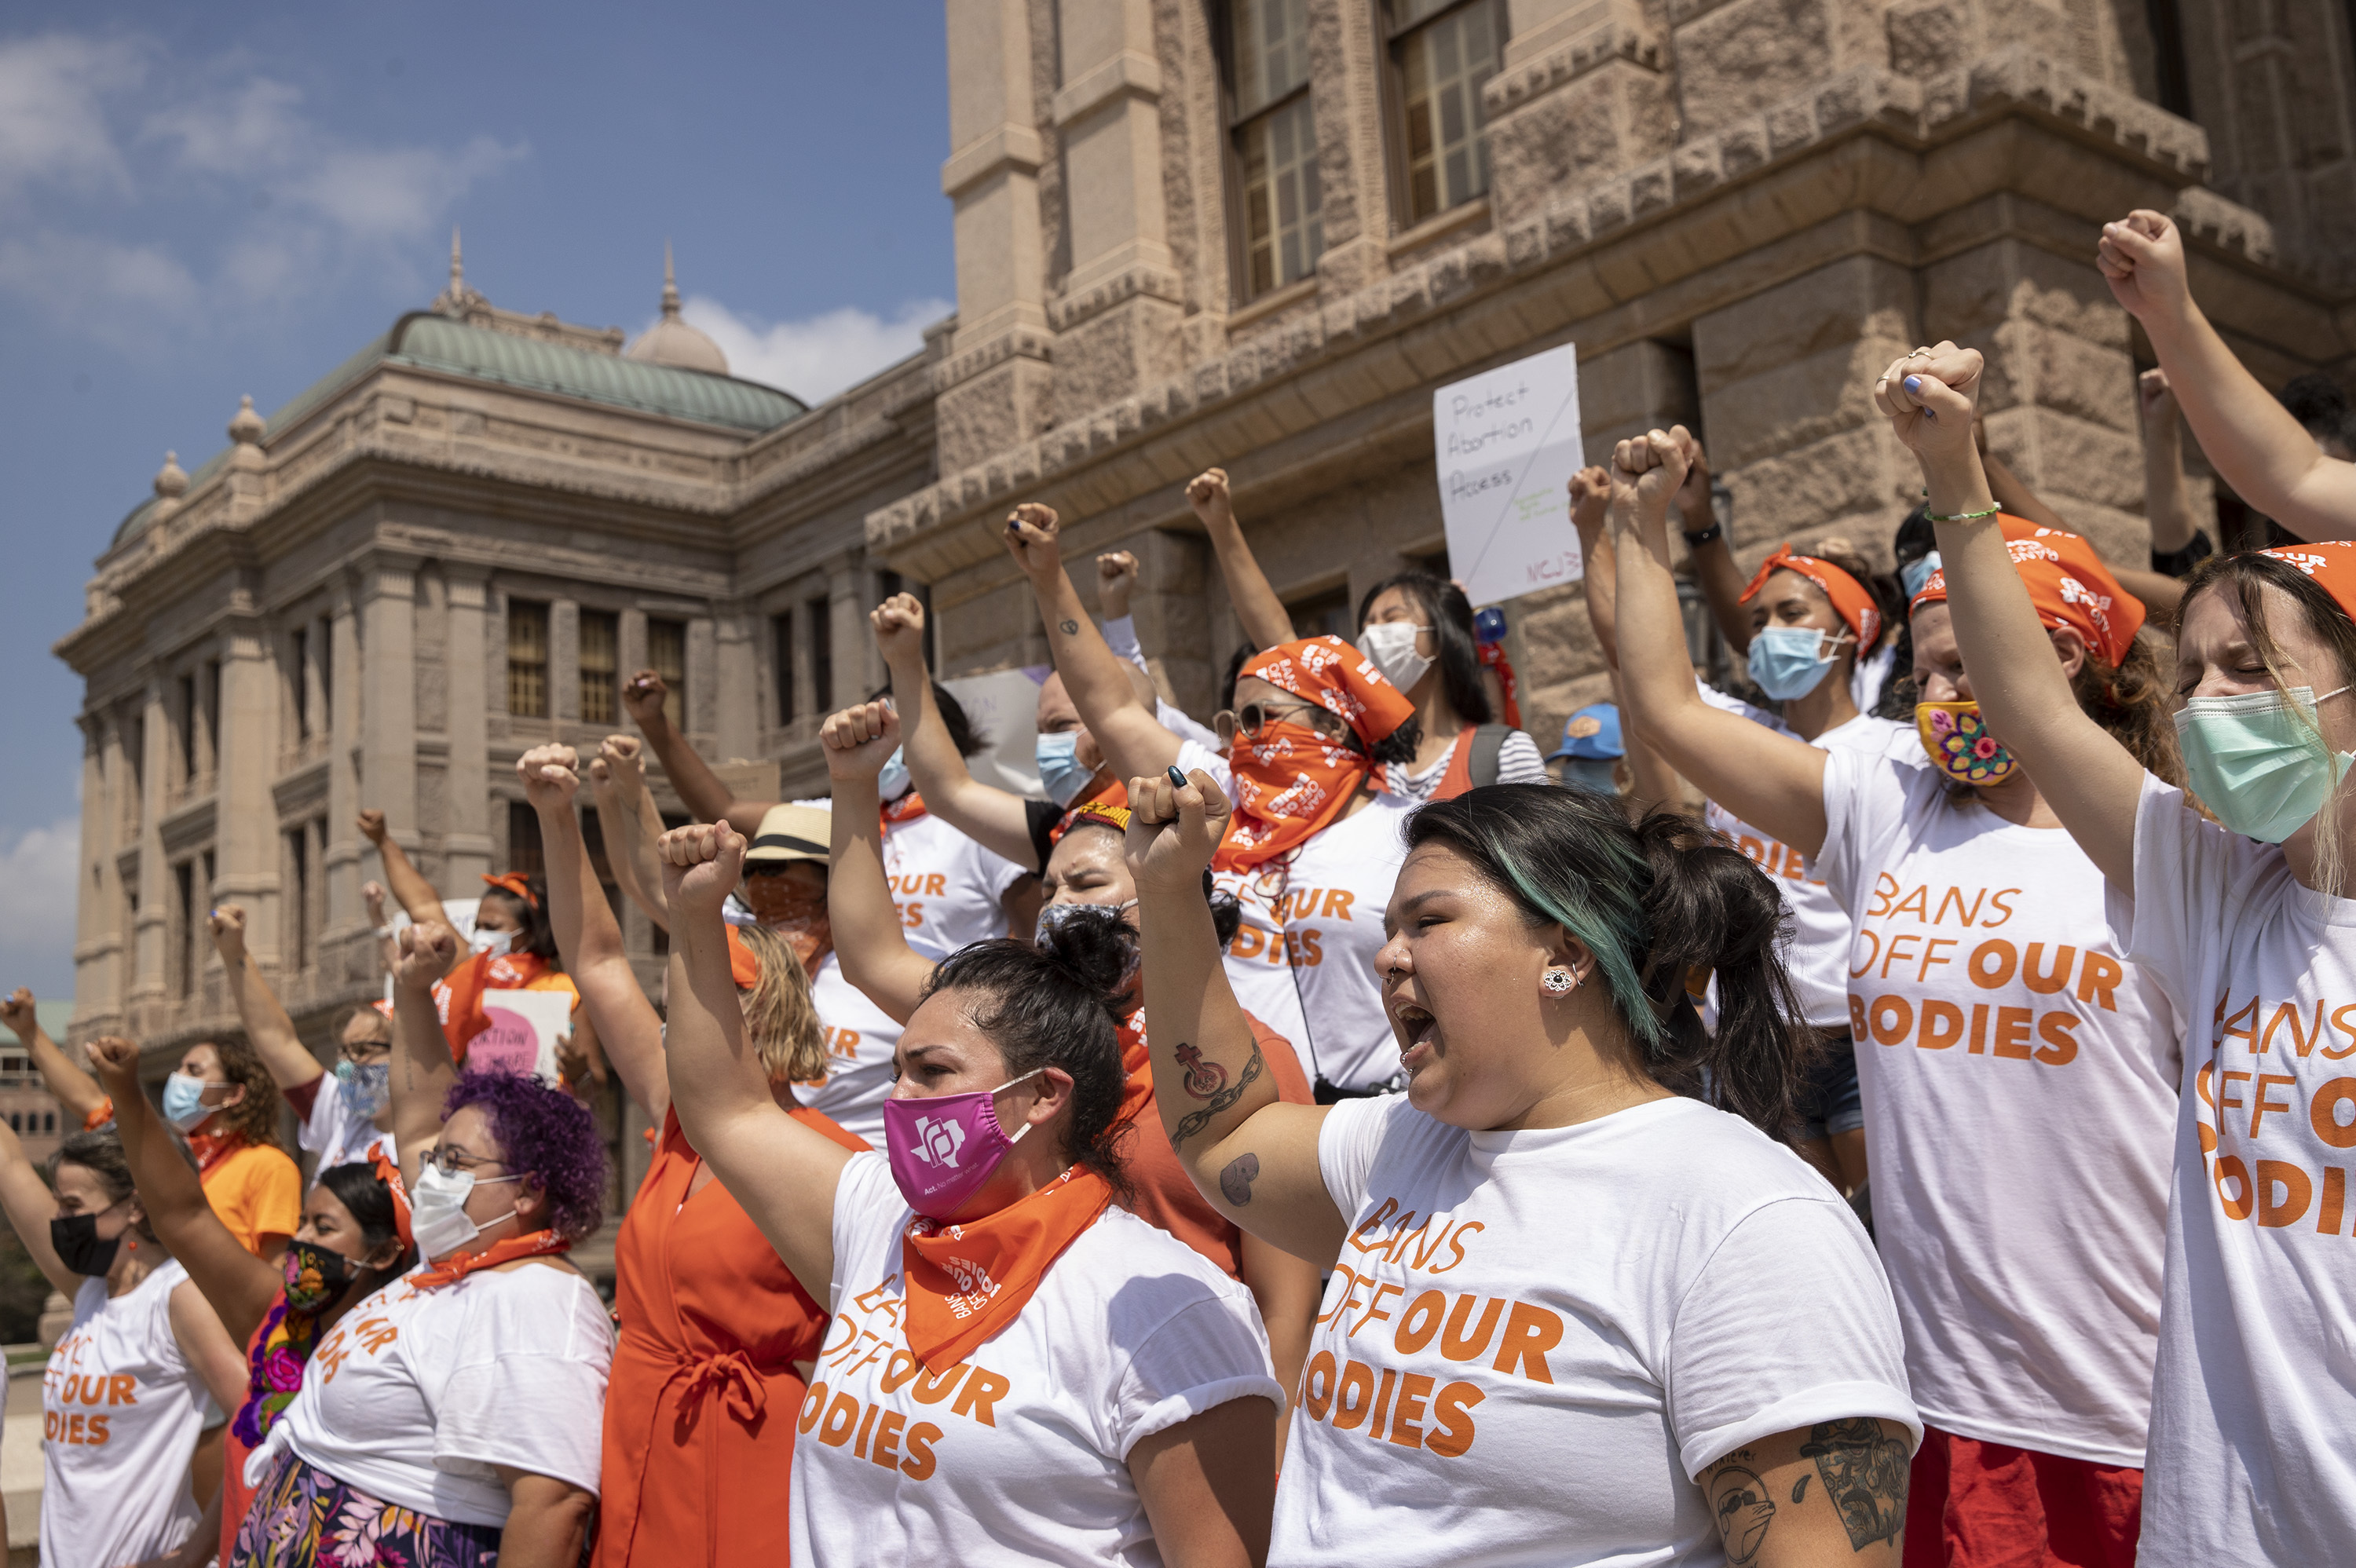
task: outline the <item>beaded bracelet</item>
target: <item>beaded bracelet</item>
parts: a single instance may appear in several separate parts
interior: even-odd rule
[[[1977,520],[1998,515],[2001,509],[1998,506],[1993,505],[1984,509],[1951,515],[1925,513],[1926,518],[1934,523],[1958,523]]]

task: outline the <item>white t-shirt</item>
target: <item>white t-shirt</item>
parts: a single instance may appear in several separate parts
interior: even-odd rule
[[[263,1475],[281,1439],[305,1462],[377,1498],[436,1518],[479,1526],[504,1527],[511,1500],[494,1467],[504,1466],[568,1482],[594,1493],[598,1490],[605,1392],[614,1346],[611,1322],[593,1286],[572,1268],[534,1263],[509,1270],[484,1269],[432,1290],[417,1290],[407,1275],[350,1308],[319,1343],[306,1367],[304,1383],[247,1472]]]
[[[1001,899],[1027,872],[931,814],[907,821],[885,823],[882,848],[884,868],[909,947],[927,958],[942,958],[974,942],[1006,937],[1007,919]]]
[[[811,997],[828,1045],[828,1071],[825,1078],[805,1087],[801,1101],[829,1117],[843,1128],[878,1147],[883,1147],[883,1105],[893,1085],[894,1051],[903,1028],[843,976],[838,955],[829,951],[810,985]]]
[[[2147,1424],[2180,1054],[2175,1009],[2110,935],[2127,908],[2066,831],[2011,826],[1976,802],[1952,803],[1937,771],[1832,750],[1823,784],[1828,832],[1818,864],[1830,891],[1856,919],[1848,981],[1878,1240],[1905,1328],[1912,1392],[1929,1424],[1961,1435],[2112,1466],[2141,1466]]]
[[[331,1069],[318,1080],[309,1115],[297,1130],[300,1148],[318,1156],[316,1168],[320,1172],[346,1163],[368,1164],[369,1148],[380,1140],[387,1157],[398,1163],[394,1134],[378,1129],[371,1119],[354,1115],[342,1082]]]
[[[186,1474],[209,1396],[200,1377],[182,1351],[168,1319],[170,1292],[189,1277],[180,1264],[167,1261],[124,1296],[109,1299],[103,1277],[86,1278],[75,1294],[72,1323],[48,1359],[42,1395],[44,1483],[39,1503],[40,1561],[51,1568],[116,1568],[177,1549],[198,1522],[199,1511],[188,1494]]]
[[[1765,831],[1747,824],[1714,801],[1707,803],[1706,826],[1737,847],[1777,881],[1793,920],[1785,964],[1809,1024],[1819,1029],[1849,1028],[1847,966],[1853,922],[1826,886],[1816,867]],[[1928,765],[1916,731],[1894,721],[1860,715],[1807,742],[1826,751],[1843,747],[1897,762]],[[1799,738],[1777,715],[1700,682],[1699,694],[1709,706],[1739,715],[1784,735]]]
[[[903,1320],[902,1233],[913,1218],[881,1154],[858,1153],[844,1167],[835,1200],[829,1332],[800,1412],[791,1492],[792,1558],[796,1565],[1035,1563],[1151,1565],[1162,1561],[1125,1461],[1136,1443],[1236,1398],[1283,1402],[1251,1295],[1183,1243],[1114,1206],[1055,1260],[1022,1311],[955,1369],[933,1379],[908,1350]]]
[[[2347,1206],[2348,1169],[2356,1157],[2356,901],[2331,898],[2297,884],[2278,847],[2237,837],[2193,814],[2179,791],[2147,777],[2136,821],[2130,953],[2173,1000],[2185,1034],[2163,1310],[2139,1562],[2149,1566],[2346,1563],[2356,1551],[2356,1250]]]
[[[1921,1430],[1902,1370],[1900,1328],[1873,1249],[1847,1205],[1797,1157],[1735,1117],[1689,1099],[1665,1098],[1564,1129],[1472,1133],[1430,1119],[1402,1096],[1336,1104],[1323,1123],[1318,1157],[1327,1189],[1352,1226],[1327,1288],[1290,1430],[1269,1561],[1290,1564],[1717,1564],[1723,1561],[1709,1500],[1691,1477],[1737,1446],[1778,1433],[1859,1417],[1888,1424],[1860,1456],[1881,1466],[1898,1499]]]

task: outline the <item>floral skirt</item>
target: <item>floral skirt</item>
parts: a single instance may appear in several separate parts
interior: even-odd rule
[[[287,1454],[281,1455],[241,1522],[227,1568],[495,1568],[499,1553],[501,1529],[445,1520],[381,1501]]]

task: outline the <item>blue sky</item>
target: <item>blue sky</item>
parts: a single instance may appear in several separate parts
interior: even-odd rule
[[[93,559],[172,448],[189,470],[220,448],[241,393],[272,410],[443,285],[451,224],[463,224],[468,281],[500,306],[637,332],[656,316],[663,241],[674,241],[688,315],[719,338],[736,369],[815,400],[917,347],[917,328],[951,308],[953,250],[937,171],[948,152],[942,0],[746,5],[476,5],[147,6],[16,0],[0,18],[0,464],[10,613],[0,616],[0,656],[13,671],[7,744],[0,747],[0,985],[70,997],[80,756],[78,679],[48,650],[78,620]]]

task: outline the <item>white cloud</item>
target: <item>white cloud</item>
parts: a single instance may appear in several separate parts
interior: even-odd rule
[[[222,91],[205,94],[151,114],[145,126],[144,140],[177,143],[178,163],[187,170],[223,175],[256,174],[274,169],[301,155],[306,129],[296,111],[303,96],[297,88],[265,78],[253,78]]]
[[[80,843],[78,817],[66,816],[45,827],[26,831],[0,848],[0,985],[29,984],[40,997],[70,996]]]
[[[529,155],[526,144],[506,144],[479,135],[455,152],[431,148],[347,148],[329,151],[291,185],[291,193],[356,240],[392,240],[430,231],[471,185]]]
[[[89,235],[43,229],[26,236],[0,239],[0,286],[27,296],[59,317],[78,322],[118,347],[134,347],[147,336],[144,325],[155,315],[173,316],[191,312],[203,291],[186,267],[160,248],[123,243]]]
[[[713,299],[695,295],[682,305],[682,317],[712,337],[727,357],[733,375],[781,388],[814,405],[921,348],[923,329],[951,313],[952,303],[931,298],[905,302],[887,318],[862,308],[846,306],[797,320],[766,324],[736,313]]]
[[[107,99],[138,87],[145,75],[148,49],[135,42],[52,35],[0,42],[0,195],[37,179],[79,187],[128,188],[131,180],[104,112]]]

